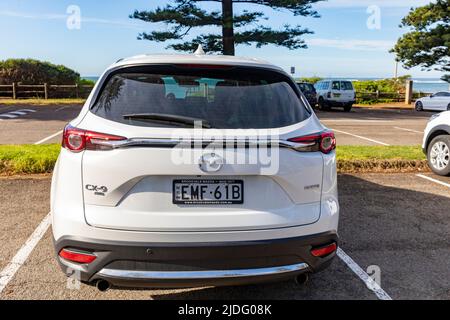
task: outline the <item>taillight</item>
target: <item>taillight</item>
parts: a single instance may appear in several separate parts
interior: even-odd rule
[[[67,249],[65,248],[60,251],[59,254],[60,257],[66,260],[73,262],[85,264],[93,262],[96,258],[96,255],[92,254],[93,253],[78,251],[79,250]]]
[[[315,257],[324,257],[328,255],[329,255],[337,250],[337,245],[336,243],[332,243],[325,246],[320,247],[312,249],[311,252],[311,254]]]
[[[63,134],[62,147],[63,147],[73,152],[78,152],[86,150],[109,150],[112,148],[109,146],[103,145],[102,142],[109,141],[117,141],[126,140],[126,138],[124,137],[107,134],[85,130],[77,128],[67,125],[64,130]]]
[[[319,133],[310,135],[297,137],[288,139],[288,141],[306,145],[304,146],[299,146],[297,149],[300,151],[320,151],[325,154],[328,154],[336,148],[336,140],[333,131],[324,131]]]

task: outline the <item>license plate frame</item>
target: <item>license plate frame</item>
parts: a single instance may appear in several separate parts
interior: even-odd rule
[[[172,203],[178,205],[239,205],[244,203],[244,181],[236,179],[176,179],[172,181]],[[177,185],[194,185],[199,185],[197,186],[206,185],[208,186],[213,185],[219,186],[224,185],[240,185],[240,192],[241,198],[236,200],[227,198],[224,200],[214,200],[194,199],[184,200],[178,199],[181,197],[177,197]],[[221,192],[226,190],[220,190]]]

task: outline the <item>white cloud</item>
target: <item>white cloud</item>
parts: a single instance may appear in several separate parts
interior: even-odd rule
[[[321,47],[325,47],[339,49],[349,50],[370,51],[383,51],[385,52],[391,49],[396,43],[392,41],[378,40],[369,40],[347,39],[331,39],[315,38],[307,41],[307,44],[311,46]]]
[[[28,13],[22,12],[4,11],[0,11],[0,16],[4,16],[20,18],[31,19],[55,20],[67,19],[67,15],[59,14],[39,14],[39,15]]]
[[[27,19],[50,20],[65,20],[70,16],[67,14],[35,14],[23,12],[5,11],[0,11],[0,16],[12,17],[19,18]],[[81,16],[81,23],[92,23],[110,25],[135,29],[140,29],[138,23],[136,23],[118,20],[101,19],[99,18],[87,17]]]
[[[315,5],[315,7],[320,8],[332,8],[347,7],[345,8],[352,7],[367,7],[372,5],[376,5],[382,7],[414,7],[423,6],[428,4],[433,1],[427,0],[330,0],[326,1],[320,2]]]

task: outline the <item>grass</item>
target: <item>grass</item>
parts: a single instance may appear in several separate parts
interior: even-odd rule
[[[361,160],[426,160],[426,156],[422,151],[421,146],[338,146],[337,151],[337,157],[338,161]]]
[[[420,172],[429,171],[429,169],[425,155],[422,151],[420,146],[339,146],[337,150],[337,168],[339,173],[390,172]]]
[[[60,144],[51,144],[49,145],[4,145],[0,146],[0,174],[6,175],[21,174],[33,174],[48,173],[52,172],[60,150]]]
[[[413,110],[415,105],[411,104],[405,104],[405,102],[394,102],[384,103],[378,102],[374,104],[370,104],[357,103],[353,106],[356,107],[373,108],[378,109],[389,108],[387,109],[393,108],[398,109]]]
[[[0,106],[3,105],[49,105],[80,104],[84,104],[85,100],[86,99],[50,99],[44,100],[46,99],[31,98],[33,99],[0,99]]]
[[[343,172],[349,172],[412,171],[420,171],[427,170],[426,158],[422,151],[420,146],[339,146],[337,149],[338,171]],[[51,173],[56,162],[60,149],[60,144],[51,144],[47,145],[6,145],[0,146],[0,175],[38,174],[47,173]]]
[[[400,102],[396,99],[358,99],[357,102],[357,104],[364,105],[371,105],[380,104],[391,103],[395,103]]]

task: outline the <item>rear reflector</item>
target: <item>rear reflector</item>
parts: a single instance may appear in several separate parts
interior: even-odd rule
[[[335,243],[333,243],[322,247],[316,248],[311,250],[311,254],[315,257],[324,257],[336,251],[337,249],[337,244]]]
[[[95,254],[89,253],[83,253],[83,252],[66,249],[62,249],[59,253],[59,256],[64,259],[70,261],[78,263],[83,263],[81,264],[89,263],[93,262],[96,258]]]

